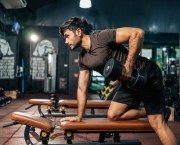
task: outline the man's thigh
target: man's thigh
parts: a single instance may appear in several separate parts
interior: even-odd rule
[[[116,115],[121,115],[125,113],[129,108],[129,105],[128,104],[120,103],[112,101],[109,108],[108,113],[109,114],[113,115],[111,114]]]
[[[132,108],[139,108],[140,102],[141,102],[141,98],[138,92],[128,89],[126,86],[122,85],[121,89],[120,87],[119,89],[116,93],[112,100],[115,103],[113,104],[118,103],[117,105],[118,107],[118,104],[124,108],[124,107],[128,106]]]

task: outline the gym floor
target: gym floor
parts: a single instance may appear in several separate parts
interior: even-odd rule
[[[25,94],[24,98],[20,98],[13,100],[12,101],[12,102],[6,106],[0,108],[0,127],[1,125],[0,132],[0,145],[26,145],[26,144],[23,137],[24,135],[24,130],[25,126],[20,124],[12,126],[6,128],[2,128],[3,125],[7,123],[11,122],[10,116],[12,112],[18,111],[19,112],[23,112],[35,115],[38,115],[37,106],[31,108],[27,110],[24,109],[29,106],[28,101],[30,99],[46,99],[49,97],[45,94],[37,94],[33,93],[35,94]],[[121,133],[120,136],[122,140],[135,139],[137,139],[141,141],[143,145],[161,145],[160,141],[155,133],[145,133],[147,134],[141,133]],[[94,141],[98,139],[98,135],[96,134],[77,134],[74,139],[73,142],[79,142]],[[177,138],[180,143],[180,122],[174,121],[168,123],[170,127],[171,127]],[[49,142],[50,143],[54,144],[61,143],[66,143],[63,136],[58,133],[63,133],[61,130],[57,129],[53,134],[59,135],[59,136]],[[75,99],[76,97],[72,95],[68,95],[56,94],[62,98],[60,99]],[[92,95],[87,99],[92,99],[94,100],[99,99],[97,95]],[[77,110],[73,109],[68,109],[68,112],[74,113]],[[107,110],[97,110],[98,113],[103,113],[107,112]],[[53,119],[57,121],[60,118],[55,118]],[[105,140],[111,140],[111,138],[110,137]]]

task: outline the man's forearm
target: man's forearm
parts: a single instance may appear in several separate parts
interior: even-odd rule
[[[78,112],[77,116],[78,116],[80,120],[82,119],[85,111],[86,101],[87,103],[87,99],[86,95],[87,97],[86,93],[83,93],[79,88],[77,91],[78,108]]]
[[[125,65],[131,67],[133,66],[136,60],[136,59],[140,52],[143,44],[144,38],[144,31],[139,31],[141,32],[134,32],[130,37],[129,42],[129,46],[128,51],[129,49],[128,55],[126,60]]]

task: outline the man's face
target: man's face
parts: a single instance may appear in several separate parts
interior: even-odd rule
[[[74,32],[68,29],[64,31],[65,43],[66,44],[72,49],[74,49],[81,46],[81,38],[80,35],[81,37],[81,32],[79,31],[82,31],[78,29]]]

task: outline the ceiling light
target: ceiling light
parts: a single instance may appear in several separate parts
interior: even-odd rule
[[[32,34],[31,37],[30,37],[33,42],[37,42],[38,38],[39,37],[35,34]]]
[[[91,1],[92,0],[80,0],[80,5],[78,5],[82,8],[90,8],[92,6]]]

